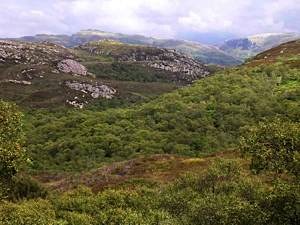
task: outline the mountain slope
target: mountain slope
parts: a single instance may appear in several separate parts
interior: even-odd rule
[[[267,33],[263,34],[259,34],[251,36],[244,38],[229,40],[224,43],[220,48],[221,49],[236,58],[243,60],[247,58],[251,57],[259,53],[267,50],[280,44],[300,38],[300,34],[294,33]]]
[[[62,35],[39,35],[33,36],[23,37],[17,40],[31,41],[34,42],[47,41],[62,45],[68,47],[73,47],[85,44],[89,42],[108,39],[118,41],[127,44],[132,44],[143,45],[162,48],[175,49],[185,54],[201,61],[208,64],[229,65],[236,65],[241,63],[241,61],[234,58],[223,51],[214,46],[206,45],[195,42],[191,42],[182,40],[164,39],[159,39],[137,35],[130,35],[115,33],[105,32],[97,30],[83,30],[79,32],[70,36]]]
[[[120,104],[120,102],[128,103],[147,99],[159,94],[172,90],[177,86],[185,85],[210,74],[208,69],[203,65],[183,55],[170,50],[129,45],[108,41],[94,44],[90,43],[75,49],[69,49],[50,43],[36,43],[9,41],[0,41],[0,97],[7,100],[11,100],[25,106],[36,107],[53,107],[71,105],[81,108],[85,105],[102,104]],[[106,52],[101,53],[97,50],[104,47]],[[138,53],[139,60],[131,56]],[[116,51],[119,55],[112,55]]]

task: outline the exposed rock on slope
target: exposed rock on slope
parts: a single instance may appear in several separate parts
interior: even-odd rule
[[[111,99],[115,95],[116,90],[106,85],[100,85],[98,81],[89,76],[86,68],[77,61],[78,57],[68,49],[51,43],[31,43],[12,41],[0,41],[0,97],[15,101],[20,104],[24,102],[26,106],[30,102],[33,106],[37,105],[42,107],[50,105],[58,105],[73,102],[71,105],[81,108],[94,99],[103,98]],[[73,80],[65,85],[65,80]],[[76,104],[72,101],[76,97]],[[83,91],[87,94],[82,94]]]
[[[138,63],[157,69],[161,70],[168,71],[174,74],[173,79],[179,82],[191,82],[197,79],[205,77],[210,74],[207,68],[202,64],[189,57],[186,56],[174,50],[170,50],[161,48],[157,48],[141,46],[137,45],[126,45],[116,41],[104,40],[106,41],[93,42],[77,47],[77,49],[85,51],[92,55],[100,55],[112,57],[114,59],[119,62],[125,62]]]
[[[107,86],[108,85],[100,85],[96,84],[94,85],[87,83],[80,83],[76,81],[67,81],[66,84],[66,86],[74,90],[84,92],[82,93],[87,93],[91,95],[91,97],[95,98],[100,98],[100,97],[108,99],[112,99],[116,93],[116,90]]]

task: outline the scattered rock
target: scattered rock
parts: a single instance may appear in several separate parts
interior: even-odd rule
[[[59,74],[59,70],[55,69],[51,71],[51,72],[55,74]]]
[[[78,108],[82,109],[84,106],[84,104],[76,101],[77,100],[71,101],[73,100],[66,100],[66,102],[70,105],[75,107]]]
[[[18,81],[20,80],[2,80],[4,81],[0,81],[2,83],[11,83],[18,84],[29,85],[33,84],[31,82],[22,80]]]

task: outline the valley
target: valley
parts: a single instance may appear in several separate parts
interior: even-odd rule
[[[0,225],[300,225],[300,0],[209,0],[43,0],[10,0],[0,2]]]
[[[246,60],[242,65],[228,68],[217,66],[211,67],[177,50],[173,50],[163,44],[158,47],[144,45],[151,40],[135,36],[144,43],[131,43],[132,37],[108,33],[101,41],[97,30],[94,39],[68,46],[69,36],[51,36],[56,44],[27,37],[27,41],[13,40],[0,41],[0,163],[0,199],[0,224],[50,225],[146,224],[206,224],[210,225],[223,224],[293,225],[299,223],[299,163],[300,131],[299,126],[300,110],[300,40],[295,40],[281,44]]]

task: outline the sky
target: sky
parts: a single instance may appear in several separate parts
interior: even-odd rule
[[[97,29],[105,31],[152,36],[160,38],[173,38],[194,40],[211,39],[216,41],[232,37],[243,37],[253,34],[271,32],[300,32],[300,0],[0,0],[0,37],[17,37],[42,33],[53,34],[71,34],[83,29]]]

